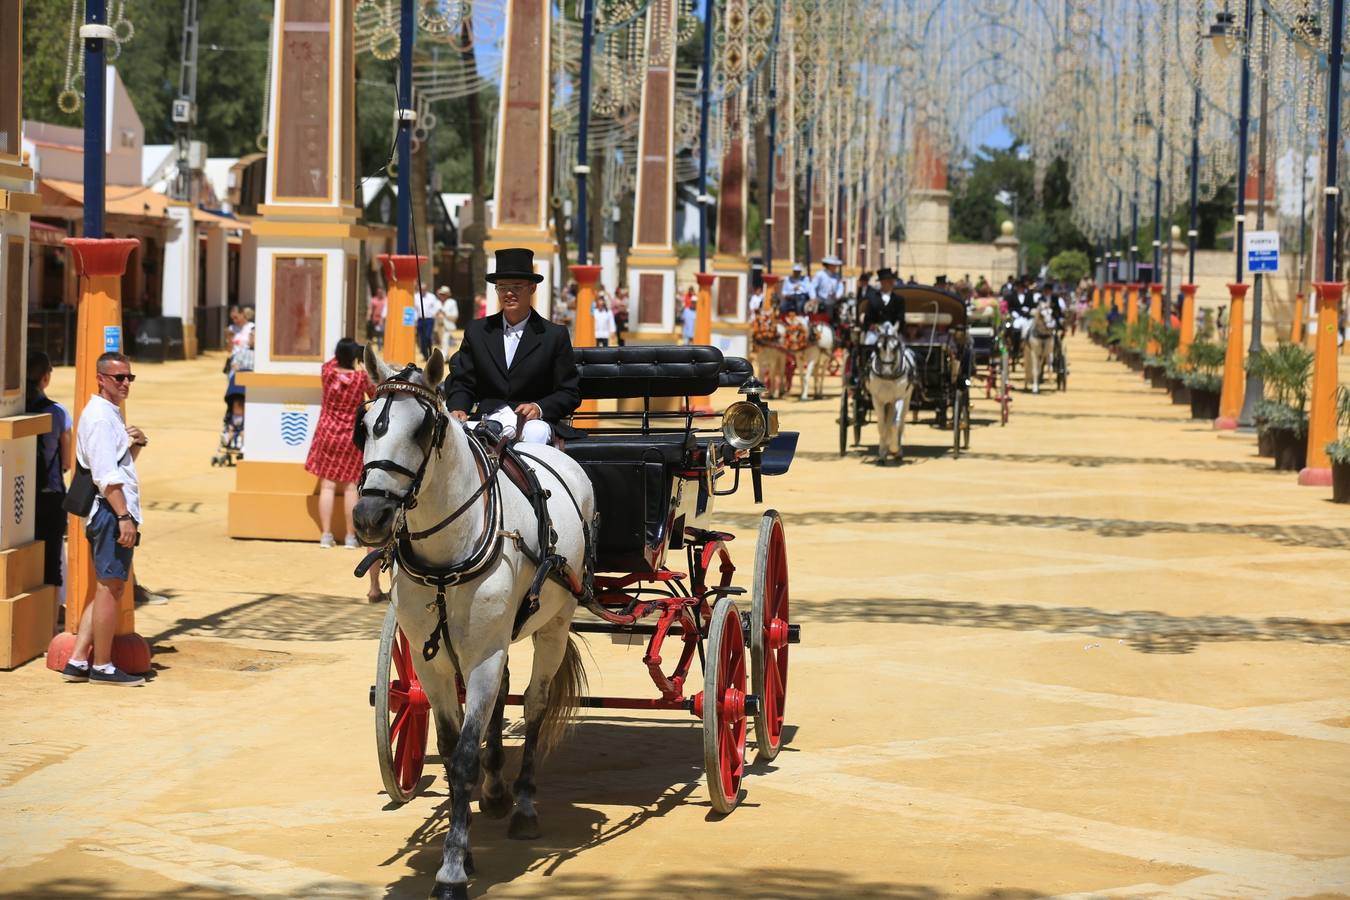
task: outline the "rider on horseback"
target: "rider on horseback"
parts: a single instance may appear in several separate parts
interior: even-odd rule
[[[504,433],[515,434],[518,420],[524,422],[518,437],[527,443],[550,444],[561,420],[571,415],[580,404],[578,374],[568,331],[564,326],[551,323],[530,307],[537,284],[544,279],[533,269],[533,252],[528,249],[497,249],[495,271],[486,278],[495,285],[502,312],[470,322],[458,352],[450,359],[453,373],[446,392],[450,415],[463,423],[472,412],[482,419],[499,423]]]

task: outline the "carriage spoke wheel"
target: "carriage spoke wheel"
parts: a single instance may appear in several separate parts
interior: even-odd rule
[[[954,458],[959,458],[962,444],[962,420],[964,415],[965,399],[962,391],[955,390],[952,401],[952,418],[953,444]]]
[[[847,454],[849,419],[849,391],[846,385],[841,396],[839,414],[839,456],[843,456]]]
[[[406,803],[418,795],[426,754],[430,717],[430,703],[413,668],[411,650],[408,640],[398,625],[394,607],[390,604],[385,619],[380,642],[373,700],[375,706],[377,753],[383,784],[390,798],[397,803]]]
[[[746,668],[744,639],[740,617],[731,597],[723,597],[715,606],[709,627],[704,669],[704,691],[695,698],[695,712],[702,718],[705,772],[713,809],[720,814],[730,813],[739,802],[745,761],[746,735]]]
[[[756,761],[774,760],[781,748],[788,677],[789,647],[789,583],[784,528],[777,511],[769,510],[762,516],[756,552],[750,623],[751,668],[752,691],[759,699],[758,713],[755,717]]]

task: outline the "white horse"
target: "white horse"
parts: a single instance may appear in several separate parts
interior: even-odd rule
[[[595,520],[593,488],[582,468],[558,449],[542,445],[517,445],[550,497],[546,504],[557,537],[553,549],[539,546],[538,522],[527,497],[498,470],[499,463],[467,429],[450,418],[438,391],[447,367],[439,348],[433,350],[424,374],[412,366],[396,373],[367,345],[364,365],[377,386],[375,398],[358,420],[357,435],[365,456],[360,498],[352,518],[357,533],[366,545],[397,548],[392,581],[393,602],[399,625],[415,647],[427,640],[422,653],[413,653],[413,663],[436,720],[437,741],[451,788],[451,818],[433,898],[467,897],[467,881],[473,869],[468,829],[470,796],[483,770],[480,812],[495,819],[511,814],[508,835],[521,840],[539,837],[534,775],[535,762],[565,733],[586,679],[570,629],[579,594],[589,587],[589,529]],[[503,778],[503,711],[508,690],[508,652],[512,642],[527,638],[533,641],[533,668],[524,696],[525,737],[519,776],[509,789]],[[529,595],[540,567],[530,557],[558,563],[562,579],[545,578],[535,602]],[[457,673],[466,687],[462,710],[456,687]]]
[[[801,395],[799,399],[803,401],[808,400],[808,390],[815,399],[824,397],[824,383],[833,355],[835,343],[833,329],[826,321],[813,327],[813,341],[799,355],[799,361],[803,366]]]
[[[1050,357],[1055,325],[1050,302],[1043,297],[1036,305],[1023,335],[1024,375],[1024,389],[1038,394],[1044,367]]]
[[[881,326],[871,357],[867,378],[867,386],[877,418],[880,434],[877,455],[877,464],[885,466],[888,456],[895,456],[903,462],[903,446],[904,412],[913,390],[916,365],[914,355],[906,346],[896,324],[887,322]]]

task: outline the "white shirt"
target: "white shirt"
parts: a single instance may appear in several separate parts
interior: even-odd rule
[[[101,494],[111,485],[121,485],[129,513],[139,525],[142,520],[139,498],[138,478],[131,452],[131,442],[126,432],[126,426],[119,409],[100,395],[91,396],[79,420],[76,445],[76,460],[90,471],[92,478],[101,492],[89,516],[96,511],[100,502],[106,503]]]
[[[749,311],[752,316],[759,310],[762,305],[764,297],[762,292],[753,294],[749,299]]]
[[[426,292],[421,295],[420,304],[418,308],[418,314],[419,318],[427,318],[434,319],[441,312],[443,304],[440,300],[434,293]]]
[[[514,357],[520,345],[523,334],[529,319],[528,317],[515,325],[511,325],[503,316],[504,338],[504,352],[508,370],[513,362]]]

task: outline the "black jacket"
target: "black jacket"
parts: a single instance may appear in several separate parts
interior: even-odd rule
[[[892,292],[889,303],[884,304],[880,290],[876,288],[868,288],[867,297],[863,320],[863,328],[868,328],[888,322],[897,323],[903,333],[905,323],[906,306],[904,298],[898,293]]]
[[[540,406],[544,420],[554,425],[574,412],[580,403],[579,377],[567,328],[549,322],[532,309],[509,371],[505,360],[503,316],[500,312],[472,322],[467,326],[459,351],[451,358],[452,374],[447,390],[447,402],[451,411],[464,411],[481,417],[506,406],[513,408],[521,403],[534,402]]]

